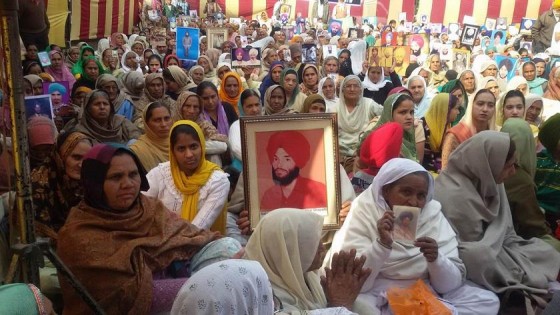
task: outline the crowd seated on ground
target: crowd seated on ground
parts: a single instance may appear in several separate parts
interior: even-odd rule
[[[484,28],[469,46],[445,27],[435,34],[425,22],[413,22],[414,30],[398,27],[396,21],[372,25],[345,13],[348,5],[339,0],[333,13],[342,20],[339,34],[320,19],[306,19],[293,36],[284,32],[280,17],[225,22],[214,15],[223,11],[215,1],[209,0],[204,10],[209,15],[183,22],[200,30],[198,57],[187,61],[182,54],[189,41],[178,41],[166,18],[183,15],[170,1],[154,9],[160,19],[143,18],[132,34],[115,33],[90,44],[83,42],[65,49],[48,42],[47,32],[23,32],[22,77],[27,109],[26,117],[34,219],[36,235],[49,238],[61,259],[106,314],[398,314],[394,292],[425,284],[428,300],[447,314],[498,314],[506,309],[555,307],[551,295],[560,290],[560,76],[556,37],[549,41],[536,24],[532,53],[519,47],[526,35],[510,33],[505,44],[486,45],[493,30]],[[30,285],[3,285],[0,289],[0,301],[0,311],[48,314],[52,309],[67,315],[93,313],[81,296],[51,264],[41,270],[41,288]],[[15,152],[3,145],[0,165],[3,193],[14,191],[15,174],[9,162]],[[240,47],[262,56],[259,67],[247,67],[231,52]],[[393,30],[411,51],[403,62],[400,50],[385,43],[386,30]],[[206,27],[221,25],[229,32],[223,43],[210,43]],[[167,45],[150,48],[149,40],[155,28],[166,29]],[[315,137],[313,118],[329,121],[335,129]],[[8,254],[3,233],[15,220],[0,224],[0,254]],[[8,141],[11,122],[7,114],[0,128]],[[42,65],[37,51],[47,51],[51,65]],[[0,102],[9,113],[8,91],[2,91]],[[49,107],[31,101],[42,95],[50,99]],[[560,0],[555,0],[548,14],[560,13]],[[263,130],[250,134],[250,123],[261,123]],[[456,60],[447,59],[448,48],[455,51]],[[361,29],[360,39],[351,34],[354,28]]]

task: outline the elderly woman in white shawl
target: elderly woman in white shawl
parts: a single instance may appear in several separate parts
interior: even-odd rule
[[[362,82],[358,76],[352,75],[348,75],[342,82],[340,88],[340,97],[338,105],[335,110],[338,114],[338,124],[339,130],[338,134],[339,140],[339,152],[342,163],[347,173],[351,172],[354,164],[355,154],[354,154],[359,142],[359,136],[365,129],[373,118],[380,115],[384,107],[367,98],[363,98],[363,89]]]
[[[119,79],[125,74],[134,71],[141,73],[143,73],[140,64],[140,57],[134,51],[128,50],[121,56],[121,61],[120,68],[114,71],[113,75]]]
[[[321,233],[323,222],[323,217],[308,211],[297,209],[277,209],[266,214],[258,224],[249,240],[245,249],[245,259],[258,261],[264,268],[272,285],[274,295],[282,304],[281,314],[299,315],[308,314],[334,315],[355,314],[350,311],[363,283],[368,276],[371,270],[362,268],[365,261],[365,257],[355,258],[355,251],[338,253],[333,256],[333,270],[327,269],[326,275],[320,279],[318,271],[321,266],[324,256],[324,248],[321,242]],[[340,270],[339,266],[349,266]]]
[[[421,165],[408,159],[396,158],[383,165],[371,186],[352,202],[350,214],[333,240],[331,251],[338,251],[344,249],[356,249],[358,254],[366,256],[365,266],[373,270],[356,301],[355,310],[360,313],[375,314],[390,314],[385,292],[392,287],[408,287],[419,279],[424,280],[436,293],[449,302],[448,307],[457,311],[461,314],[497,314],[499,307],[499,301],[496,295],[465,281],[465,266],[459,257],[458,246],[455,233],[441,211],[440,203],[432,199],[434,191],[434,179]],[[392,236],[395,224],[394,206],[406,206],[420,208],[415,241],[394,240]],[[325,261],[326,266],[331,263],[330,252]]]
[[[414,117],[418,119],[423,118],[431,103],[433,96],[427,89],[426,80],[422,76],[418,75],[413,75],[408,79],[406,88],[411,92],[414,104]]]
[[[318,94],[322,96],[325,100],[326,106],[326,112],[335,112],[338,105],[339,99],[336,93],[336,82],[332,77],[328,76],[323,78],[319,81],[318,90]]]

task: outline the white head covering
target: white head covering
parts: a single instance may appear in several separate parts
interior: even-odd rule
[[[218,59],[218,64],[223,63],[231,63],[231,53],[222,53]]]
[[[323,222],[323,218],[316,214],[298,209],[277,209],[270,212],[263,217],[255,229],[246,246],[245,253],[245,259],[255,260],[261,263],[268,276],[274,290],[274,294],[281,300],[286,311],[309,310],[325,308],[327,304],[326,298],[320,283],[320,279],[317,271],[307,271],[311,266],[319,247]]]
[[[268,36],[264,38],[254,42],[250,45],[253,47],[261,48],[261,51],[269,45],[275,42],[274,38]]]
[[[128,42],[128,44],[132,47],[136,40],[139,35],[135,34],[133,34],[129,37]]]
[[[535,102],[539,101],[543,102],[543,98],[541,96],[531,93],[530,93],[525,96],[525,116],[530,106],[532,106]],[[538,127],[542,122],[543,110],[541,110],[540,116],[536,118],[535,123]]]
[[[483,65],[492,60],[490,57],[484,54],[483,54],[475,57],[471,67],[472,71],[478,75],[483,71]],[[488,67],[490,65],[487,65],[484,69]]]
[[[103,38],[98,41],[97,51],[96,52],[99,59],[102,59],[103,55],[103,53],[106,49],[110,49],[111,48],[110,46],[109,39],[105,38]]]
[[[388,83],[385,79],[384,69],[383,67],[379,67],[381,70],[381,75],[378,82],[372,82],[369,78],[368,73],[369,75],[369,69],[373,67],[371,66],[370,66],[364,78],[363,85],[364,89],[366,89],[370,91],[378,91],[382,88]]]
[[[383,287],[383,282],[388,286],[392,282],[382,281],[376,284],[376,278],[380,277],[385,279],[404,280],[424,279],[428,277],[428,264],[422,253],[411,242],[397,241],[393,242],[391,253],[381,265],[376,263],[380,245],[375,241],[379,237],[377,222],[386,211],[392,211],[383,196],[383,187],[389,184],[394,183],[406,176],[418,172],[424,174],[428,180],[428,193],[426,197],[426,203],[422,209],[418,218],[417,237],[432,237],[438,244],[440,254],[451,260],[464,276],[465,268],[458,256],[456,235],[441,211],[441,205],[433,199],[434,189],[434,181],[431,175],[419,164],[411,160],[402,158],[394,158],[385,163],[375,177],[373,183],[353,201],[349,215],[340,230],[336,234],[330,251],[324,263],[329,264],[333,253],[343,250],[356,249],[358,256],[363,255],[367,256],[364,268],[371,268],[373,272],[365,283],[363,290],[369,290],[375,286],[377,290],[387,290]]]
[[[415,118],[419,118],[424,117],[424,116],[428,109],[431,104],[431,100],[433,97],[429,92],[424,78],[422,76],[418,75],[413,75],[408,79],[407,83],[406,88],[409,89],[412,82],[416,80],[420,80],[422,83],[424,87],[425,92],[423,97],[420,101],[420,102],[414,104],[414,114]]]
[[[121,58],[121,68],[125,74],[131,71],[136,71],[142,73],[142,71],[140,65],[140,58],[137,53],[131,50],[126,50],[123,54]],[[129,53],[133,53],[135,56],[137,63],[137,68],[135,69],[131,69],[127,66],[126,65],[126,57]]]
[[[363,40],[356,41],[349,42],[348,49],[351,53],[352,70],[355,75],[358,75],[362,70],[362,66],[365,60],[367,49],[367,43]]]
[[[274,310],[272,289],[266,273],[258,262],[239,259],[233,259],[217,262],[202,269],[187,280],[179,292],[173,304],[171,315],[177,315],[181,314],[188,315],[218,315],[241,314],[255,314],[272,315]]]
[[[505,91],[504,92],[517,89],[520,85],[524,84],[528,85],[527,81],[524,77],[520,76],[514,76],[508,83]],[[528,87],[527,92],[529,89]]]
[[[336,84],[332,78],[327,76],[326,76],[319,81],[318,88],[318,94],[322,96],[326,102],[326,106],[327,112],[334,112],[336,107],[337,106],[338,106],[339,99],[336,94]],[[328,99],[324,94],[322,90],[324,85],[325,84],[327,80],[332,80],[335,87],[334,98],[332,99]]]

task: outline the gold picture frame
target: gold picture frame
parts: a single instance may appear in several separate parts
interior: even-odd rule
[[[324,217],[323,230],[337,230],[341,224],[338,216],[341,205],[340,170],[338,155],[338,133],[337,116],[333,112],[323,114],[296,114],[274,116],[240,117],[242,145],[243,168],[245,199],[245,208],[249,213],[250,225],[253,230],[262,217],[271,211],[281,208],[298,208],[304,211],[311,211]]]
[[[229,40],[228,37],[228,33],[227,28],[223,27],[224,28],[208,28],[207,30],[208,44],[208,48],[213,48],[220,49],[221,51],[221,47],[224,42]]]

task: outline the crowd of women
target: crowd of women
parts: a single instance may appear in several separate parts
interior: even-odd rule
[[[50,66],[42,68],[34,45],[29,43],[23,64],[25,96],[41,95],[43,82],[69,82],[68,91],[62,84],[48,93],[69,94],[70,103],[53,102],[54,120],[35,114],[27,120],[36,233],[52,239],[59,256],[107,314],[276,314],[391,314],[390,290],[423,281],[451,314],[497,314],[517,299],[540,302],[559,289],[560,245],[556,231],[560,214],[560,113],[560,75],[548,54],[524,58],[518,75],[507,82],[499,78],[495,55],[517,55],[508,47],[473,52],[473,66],[459,74],[447,71],[436,52],[428,56],[423,64],[411,63],[403,77],[395,72],[396,65],[385,67],[366,63],[367,41],[332,36],[326,30],[298,35],[287,41],[281,28],[274,26],[268,33],[257,21],[242,25],[226,24],[230,38],[220,49],[208,47],[206,36],[200,38],[200,56],[195,63],[186,63],[174,55],[174,38],[168,38],[169,47],[150,49],[146,40],[147,30],[136,29],[132,36],[118,33],[99,41],[96,48],[83,43],[64,52],[57,45],[49,45]],[[250,232],[242,177],[242,144],[239,116],[296,115],[325,112],[337,113],[342,198],[341,227],[336,233],[322,233],[323,217],[297,209],[277,209],[268,214]],[[251,37],[251,45],[262,49],[262,69],[231,69],[231,53],[241,35]],[[394,238],[396,205],[420,208],[416,237],[412,242]],[[86,314],[92,310],[62,276],[60,282],[65,314]],[[316,64],[302,63],[302,43],[338,45],[338,57],[318,57]],[[21,296],[34,296],[35,286],[15,286]],[[447,34],[431,34],[435,38],[448,38]],[[0,296],[9,289],[0,286]],[[0,310],[11,303],[0,303]]]

